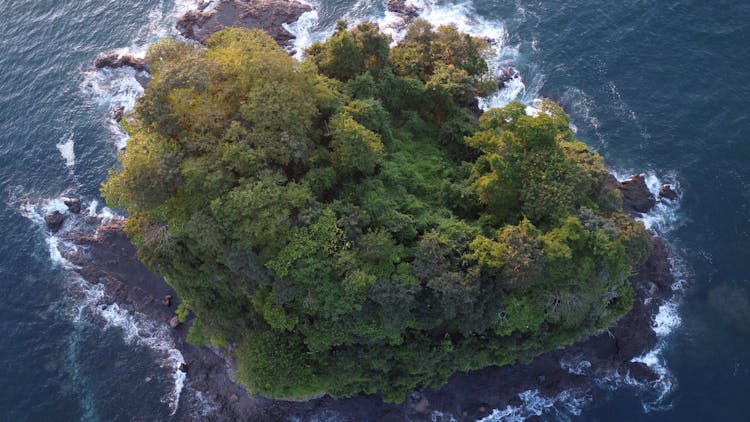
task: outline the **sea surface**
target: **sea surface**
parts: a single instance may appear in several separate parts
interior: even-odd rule
[[[465,2],[418,0],[423,17],[437,24],[454,23],[461,29],[494,40],[493,69],[514,65],[520,76],[498,95],[481,101],[486,108],[517,99],[533,107],[535,98],[550,97],[561,103],[570,114],[579,137],[603,155],[617,176],[646,172],[652,190],[667,182],[677,185],[681,196],[676,203],[658,206],[644,221],[667,242],[674,255],[676,300],[663,306],[654,323],[659,339],[659,346],[640,358],[661,373],[660,382],[649,386],[634,385],[623,374],[601,379],[599,390],[580,396],[541,397],[535,390],[522,393],[520,408],[497,409],[485,420],[519,420],[536,414],[550,420],[621,421],[644,420],[747,420],[747,392],[750,387],[750,98],[750,2],[719,0],[520,1],[480,0]],[[106,219],[113,212],[103,207],[98,191],[126,138],[108,116],[114,105],[130,107],[141,92],[132,70],[94,71],[91,64],[98,55],[114,50],[142,54],[149,43],[171,34],[177,17],[198,3],[190,0],[0,0],[0,323],[0,421],[60,421],[181,420],[194,418],[202,403],[184,403],[183,380],[175,375],[173,346],[150,325],[114,306],[93,306],[103,293],[80,282],[58,252],[65,244],[64,235],[52,236],[41,221],[46,212],[64,208],[61,197],[73,196],[100,203],[88,212]],[[385,0],[322,0],[289,29],[298,34],[298,48],[327,35],[338,18],[376,20],[397,39],[401,34],[397,15],[385,11]],[[435,420],[450,420],[450,415],[434,414]],[[585,371],[585,366],[570,365],[570,371]]]

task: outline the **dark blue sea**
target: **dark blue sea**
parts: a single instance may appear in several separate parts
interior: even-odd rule
[[[664,306],[654,322],[660,345],[640,358],[660,372],[661,382],[651,386],[633,386],[624,378],[602,379],[600,391],[585,397],[544,398],[527,391],[524,409],[499,409],[487,422],[541,414],[542,418],[596,421],[669,420],[748,420],[750,373],[750,2],[735,0],[673,0],[567,1],[479,0],[466,2],[419,0],[423,17],[437,24],[454,23],[463,30],[491,38],[496,52],[492,67],[514,66],[521,75],[499,94],[482,102],[484,106],[501,105],[514,98],[533,106],[535,98],[552,97],[570,113],[579,137],[603,155],[617,176],[645,172],[653,190],[665,182],[677,185],[682,197],[676,205],[658,207],[644,222],[665,239],[673,254],[676,300]],[[121,312],[116,305],[90,309],[103,292],[79,282],[59,252],[65,236],[49,234],[41,220],[45,212],[63,208],[61,197],[74,195],[93,203],[90,214],[106,218],[109,214],[97,192],[125,139],[108,116],[114,105],[130,107],[141,92],[132,70],[94,71],[91,64],[98,55],[114,50],[142,54],[148,44],[172,33],[176,18],[198,2],[187,0],[0,0],[0,395],[0,421],[92,421],[201,419],[195,411],[202,403],[185,404],[182,381],[174,372],[171,345],[145,322]],[[398,19],[385,12],[385,0],[323,0],[291,28],[300,46],[329,33],[337,18],[376,20],[398,38]]]

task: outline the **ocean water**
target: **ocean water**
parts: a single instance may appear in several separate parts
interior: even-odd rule
[[[746,420],[746,391],[750,384],[750,210],[750,117],[750,2],[718,0],[525,1],[497,0],[453,1],[415,0],[425,18],[436,23],[454,23],[463,30],[491,38],[496,51],[492,67],[515,66],[521,75],[502,92],[481,102],[487,107],[518,99],[532,106],[535,98],[550,97],[560,102],[571,115],[579,136],[603,155],[617,176],[645,172],[654,190],[664,181],[680,185],[680,203],[660,207],[644,221],[665,239],[674,253],[678,300],[664,306],[653,323],[660,337],[659,347],[639,358],[662,373],[661,382],[650,386],[633,385],[624,373],[600,377],[601,388],[594,392],[567,392],[557,397],[541,397],[537,391],[523,392],[519,408],[496,409],[486,420],[520,420],[533,415],[546,419],[603,420]],[[57,251],[65,241],[46,232],[39,218],[47,211],[61,207],[60,197],[68,195],[101,202],[97,192],[125,139],[108,118],[110,108],[120,103],[130,107],[140,91],[131,70],[93,72],[91,62],[101,53],[118,49],[141,54],[149,43],[169,34],[178,15],[198,3],[187,0],[96,1],[90,0],[0,0],[0,292],[0,420],[179,420],[192,418],[178,395],[182,386],[166,356],[171,346],[143,323],[113,307],[93,307],[101,292],[79,283]],[[298,48],[329,33],[337,18],[376,20],[397,39],[400,34],[399,17],[385,11],[385,0],[322,0],[289,29],[298,34]],[[570,371],[586,371],[585,363],[568,365]],[[105,216],[109,211],[98,206],[94,212]]]

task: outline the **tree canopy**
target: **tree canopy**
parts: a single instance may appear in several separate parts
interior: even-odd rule
[[[524,106],[516,102],[476,117],[476,96],[489,94],[498,85],[487,73],[488,45],[480,39],[417,19],[397,47],[370,22],[349,29],[341,23],[330,39],[310,45],[302,63],[288,56],[267,34],[256,30],[229,29],[214,35],[204,47],[167,39],[151,47],[147,55],[153,77],[127,124],[132,137],[102,190],[109,204],[129,211],[126,229],[144,262],[167,279],[196,318],[188,334],[191,342],[229,347],[237,361],[237,376],[251,392],[282,398],[301,398],[324,392],[337,396],[380,393],[386,400],[400,401],[413,389],[440,386],[453,372],[530,360],[536,354],[572,343],[612,324],[630,309],[634,297],[627,276],[648,257],[651,242],[643,226],[622,213],[620,204],[604,186],[607,173],[601,157],[576,140],[563,109],[547,99],[537,117],[526,115]]]

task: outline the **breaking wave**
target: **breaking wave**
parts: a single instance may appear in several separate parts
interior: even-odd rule
[[[505,409],[494,409],[492,413],[486,417],[479,420],[478,422],[520,422],[532,417],[539,417],[543,415],[553,415],[560,419],[568,419],[569,415],[580,416],[582,408],[592,399],[583,391],[575,390],[565,390],[556,396],[550,397],[541,396],[538,390],[527,390],[517,396],[521,400],[522,404],[515,406],[508,405]]]
[[[90,283],[71,271],[68,278],[68,294],[73,300],[71,316],[74,323],[99,319],[103,321],[103,329],[116,328],[122,330],[124,340],[130,344],[136,344],[151,349],[162,357],[162,365],[172,371],[173,387],[162,399],[169,407],[173,414],[177,411],[180,395],[184,387],[186,374],[178,369],[184,360],[180,351],[176,348],[169,331],[166,326],[156,324],[141,313],[128,310],[116,303],[111,303],[107,296],[103,285]],[[60,196],[55,198],[41,199],[34,201],[24,197],[16,201],[20,214],[29,219],[43,231],[52,265],[68,270],[74,270],[80,267],[65,257],[79,251],[80,247],[71,240],[72,233],[94,235],[98,228],[120,218],[107,207],[99,207],[97,200],[90,201],[79,214],[70,213],[65,203],[66,197]],[[65,220],[59,230],[54,233],[46,228],[45,216],[58,212],[65,216]]]
[[[487,40],[490,44],[493,55],[488,61],[489,72],[492,76],[501,74],[502,70],[515,64],[519,56],[519,45],[510,45],[508,34],[502,21],[488,19],[478,15],[470,1],[454,3],[439,2],[435,0],[406,0],[405,7],[415,11],[419,17],[437,26],[453,24],[461,31]],[[408,24],[413,18],[405,14],[388,10],[383,1],[359,0],[341,18],[345,19],[352,25],[362,21],[371,21],[377,23],[383,33],[390,35],[395,44],[404,38]],[[315,41],[323,40],[333,33],[335,19],[327,19],[330,23],[322,25],[318,10],[314,10],[301,15],[297,22],[283,26],[296,37],[294,41],[295,57],[301,60],[305,48]],[[530,101],[535,98],[540,87],[537,83],[534,89],[528,89],[521,74],[517,72],[515,76],[509,79],[499,91],[487,98],[479,98],[479,104],[482,109],[501,107],[515,100]]]

